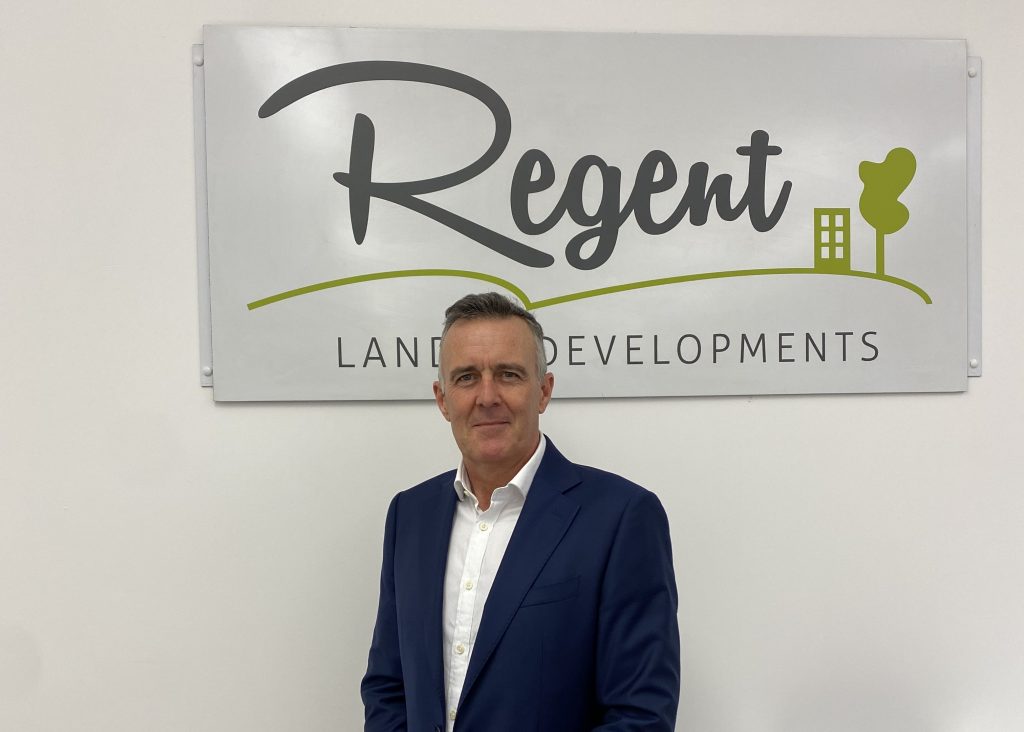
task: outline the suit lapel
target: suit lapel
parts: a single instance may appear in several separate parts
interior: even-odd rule
[[[544,455],[497,573],[485,606],[462,692],[460,704],[474,684],[543,567],[571,524],[579,508],[578,504],[565,496],[564,492],[580,481],[575,467],[558,452],[549,439]]]
[[[439,480],[437,500],[428,504],[431,513],[423,523],[425,530],[420,543],[425,570],[421,574],[419,596],[426,600],[426,610],[423,614],[424,657],[428,661],[435,688],[443,706],[445,695],[445,685],[443,677],[443,595],[448,549],[457,498],[453,487],[454,473],[442,476]]]

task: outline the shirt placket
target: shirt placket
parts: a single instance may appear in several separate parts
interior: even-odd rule
[[[475,638],[471,638],[473,617],[477,599],[479,579],[489,540],[493,532],[493,527],[501,512],[501,505],[494,502],[492,497],[492,502],[488,510],[481,512],[477,509],[476,520],[468,542],[465,561],[460,582],[460,591],[456,609],[455,628],[451,650],[450,661],[451,687],[448,694],[449,703],[448,720],[448,731],[453,730],[459,693],[465,680]]]

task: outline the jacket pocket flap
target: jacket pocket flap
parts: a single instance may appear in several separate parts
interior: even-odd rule
[[[551,603],[572,597],[577,595],[579,590],[580,577],[576,576],[568,580],[534,587],[527,594],[522,602],[521,607]]]

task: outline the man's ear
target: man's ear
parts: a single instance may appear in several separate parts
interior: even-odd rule
[[[543,414],[552,396],[554,381],[554,375],[550,372],[546,372],[541,380],[541,398],[538,413]]]
[[[445,403],[445,398],[444,393],[439,382],[435,381],[433,384],[433,390],[436,403],[441,413],[446,420],[450,422],[450,418]]]

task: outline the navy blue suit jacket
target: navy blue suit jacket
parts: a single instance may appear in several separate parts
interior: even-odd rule
[[[458,708],[455,732],[672,732],[679,695],[679,648],[676,589],[666,513],[654,494],[616,475],[568,462],[549,442],[487,599]],[[456,498],[451,471],[398,494],[389,507],[386,523],[379,606],[362,693],[366,715],[365,732],[433,732],[445,730],[446,715],[442,652],[443,583]]]

